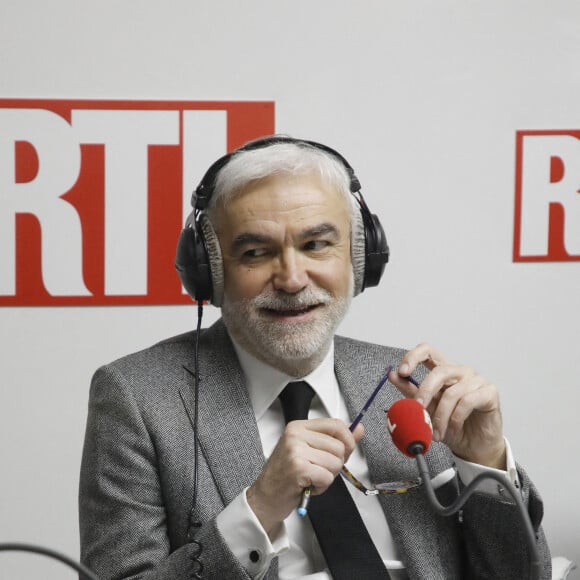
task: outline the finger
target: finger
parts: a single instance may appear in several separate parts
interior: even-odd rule
[[[332,479],[340,470],[344,464],[342,452],[338,455],[328,451],[310,446],[306,441],[290,436],[284,436],[279,442],[266,464],[261,477],[265,489],[277,489],[282,485],[284,492],[298,495],[306,487],[312,485],[323,486],[328,478]],[[327,475],[322,474],[327,471]]]
[[[360,440],[364,437],[365,431],[364,425],[360,422],[356,427],[352,433],[354,439],[356,443],[360,442]]]
[[[471,462],[501,469],[505,469],[505,441],[503,437],[502,421],[497,391],[494,385],[486,384],[480,388],[465,395],[458,403],[450,419],[447,434],[447,440],[455,454]]]
[[[412,374],[419,364],[423,363],[427,368],[432,369],[437,366],[449,364],[449,362],[439,350],[427,343],[421,343],[414,348],[408,351],[403,357],[397,371],[401,376],[406,377]]]
[[[388,377],[390,382],[400,391],[402,395],[408,398],[415,398],[417,394],[417,389],[416,385],[411,382],[404,377],[400,376],[396,370],[392,370]]]
[[[471,406],[476,399],[470,396],[475,392],[482,388],[485,384],[484,379],[477,375],[470,375],[452,385],[440,390],[438,396],[433,398],[428,406],[428,410],[432,418],[434,433],[434,439],[437,441],[444,439],[447,433],[449,426],[455,434],[462,429],[465,421],[474,410]]]
[[[357,439],[354,434],[343,421],[335,418],[321,418],[319,419],[313,419],[305,422],[305,427],[312,432],[326,435],[341,442],[344,446],[347,453],[351,453],[357,441]],[[357,437],[362,437],[362,433],[358,430]]]
[[[305,487],[312,487],[316,493],[322,493],[332,482],[343,467],[344,463],[341,459],[332,454],[316,448],[305,447],[299,455],[288,458],[288,466],[284,465],[282,469],[288,468],[287,478],[298,485],[294,488],[297,492],[301,492]]]
[[[323,433],[340,438],[345,435],[347,436],[351,433],[345,423],[339,419],[333,418],[318,418],[314,419],[298,420],[290,423],[299,423],[305,425],[309,430]]]
[[[288,423],[283,437],[287,440],[287,446],[295,446],[299,450],[302,446],[306,446],[324,451],[334,455],[344,462],[346,457],[352,452],[356,443],[356,439],[343,422],[335,419],[329,420],[316,420],[295,421]],[[357,436],[361,435],[359,430]]]
[[[325,492],[339,474],[328,470],[321,466],[313,464],[311,468],[311,474],[309,483],[306,487],[310,487],[312,495],[318,495]]]
[[[304,457],[311,466],[320,467],[332,474],[333,476],[339,473],[345,463],[338,457],[330,453],[317,449],[311,448]]]
[[[438,405],[441,398],[451,387],[462,381],[466,381],[475,375],[475,371],[469,367],[461,365],[448,365],[444,366],[438,366],[433,369],[421,383],[414,398],[420,398],[423,402],[426,408],[431,409],[432,405]],[[458,392],[462,389],[458,388],[454,390]]]
[[[462,430],[464,425],[474,412],[487,415],[492,424],[486,426],[486,432],[494,431],[498,426],[501,430],[501,416],[499,412],[499,398],[495,386],[482,380],[482,384],[477,388],[469,391],[458,401],[449,418],[448,425],[449,430],[453,433],[458,433]]]
[[[316,457],[312,461],[321,465],[332,471],[336,476],[343,466],[348,460],[355,447],[350,448],[343,445],[342,440],[340,443],[342,446],[337,445],[337,440],[333,438],[331,443],[326,439],[319,438],[315,436],[309,443],[312,447],[313,451],[331,453],[334,457],[339,459],[339,462],[337,463],[325,456],[316,454],[311,457]],[[365,432],[364,427],[360,422],[352,433],[353,439],[357,443],[361,440]]]

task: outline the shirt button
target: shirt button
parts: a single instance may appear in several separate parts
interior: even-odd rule
[[[252,550],[249,555],[250,560],[251,562],[256,563],[260,560],[260,555],[259,551],[255,550]]]

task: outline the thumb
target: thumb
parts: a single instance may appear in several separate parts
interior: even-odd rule
[[[354,430],[353,433],[356,443],[360,442],[360,441],[363,437],[365,433],[365,431],[364,427],[362,423],[359,423]]]

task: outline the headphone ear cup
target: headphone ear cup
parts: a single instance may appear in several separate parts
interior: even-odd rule
[[[351,237],[351,260],[354,278],[354,290],[353,295],[356,296],[362,292],[365,284],[366,252],[365,228],[361,212],[357,209],[353,215]]]
[[[385,266],[389,259],[390,252],[384,230],[378,218],[375,214],[369,214],[372,222],[365,224],[366,253],[365,258],[365,269],[363,289],[367,287],[377,286],[384,272]]]
[[[196,222],[188,218],[186,226],[182,231],[179,238],[176,251],[175,266],[183,286],[191,297],[198,302],[211,300],[212,294],[212,290],[210,266],[204,242],[203,235],[198,231]]]
[[[199,221],[199,226],[203,234],[211,279],[211,303],[217,307],[221,307],[223,302],[224,284],[224,276],[223,261],[218,237],[208,217],[202,211]]]

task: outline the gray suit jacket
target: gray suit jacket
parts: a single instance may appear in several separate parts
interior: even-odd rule
[[[194,440],[192,427],[194,414],[193,370],[194,333],[186,333],[100,368],[93,378],[81,472],[79,501],[82,562],[104,579],[186,580],[192,577],[195,544],[188,543],[187,534],[193,495]],[[250,579],[248,573],[227,548],[215,524],[215,516],[258,476],[265,460],[241,369],[222,321],[201,332],[198,459],[199,487],[192,518],[202,524],[195,535],[201,546],[205,580]],[[520,580],[528,577],[528,556],[514,506],[507,500],[476,493],[464,506],[461,523],[456,517],[444,518],[433,514],[421,488],[408,494],[381,496],[382,507],[397,547],[411,579],[447,580],[468,578],[509,579]],[[352,418],[357,414],[388,364],[397,365],[404,351],[335,337],[335,371]],[[400,397],[395,388],[384,388],[364,418],[366,434],[361,443],[374,481],[390,481],[417,477],[415,462],[396,451],[385,429],[384,410]],[[549,552],[540,525],[543,505],[524,471],[520,470],[523,491],[545,563],[545,578],[550,578]],[[432,476],[452,466],[452,456],[444,445],[434,443],[426,456]],[[448,504],[458,492],[454,481],[439,492]],[[277,558],[266,575],[267,580],[277,579]]]

